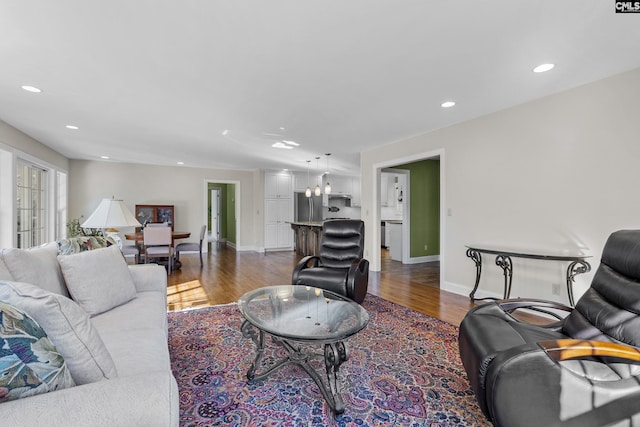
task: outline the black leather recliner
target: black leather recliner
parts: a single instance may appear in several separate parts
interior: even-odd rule
[[[302,259],[295,268],[292,275],[292,285],[307,285],[332,291],[345,296],[359,303],[364,301],[368,286],[369,262],[362,258],[364,247],[364,222],[360,220],[330,220],[323,223],[319,256],[307,256]]]
[[[459,334],[459,350],[462,361],[482,411],[495,426],[599,426],[610,425],[637,426],[640,422],[640,230],[623,230],[611,234],[604,248],[601,263],[590,287],[580,299],[574,309],[548,301],[515,299],[488,303],[472,308],[461,323]],[[511,314],[516,310],[528,307],[545,309],[558,308],[571,312],[564,319],[546,326],[534,325],[517,320]]]

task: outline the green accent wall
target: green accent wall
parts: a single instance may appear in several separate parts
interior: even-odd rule
[[[440,161],[430,159],[408,164],[395,166],[395,169],[409,170],[410,202],[409,216],[410,220],[410,257],[417,257],[439,255],[440,247]],[[425,243],[429,249],[424,249]]]
[[[211,230],[211,189],[221,189],[221,205],[220,209],[221,213],[220,226],[220,238],[232,243],[236,243],[236,228],[235,205],[235,184],[213,183],[208,183],[208,193],[207,197],[208,201],[208,229]]]
[[[226,201],[225,200],[226,208],[226,219],[225,223],[226,227],[226,237],[228,242],[236,243],[236,217],[235,215],[236,211],[235,196],[236,198],[235,185],[233,184],[227,184]]]

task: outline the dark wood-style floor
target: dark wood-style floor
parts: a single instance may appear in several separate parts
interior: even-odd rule
[[[212,251],[205,255],[204,265],[201,269],[198,254],[181,254],[182,269],[173,272],[168,278],[168,286],[169,310],[177,310],[190,307],[197,307],[235,302],[241,295],[250,290],[264,286],[290,283],[292,270],[300,258],[294,251],[274,252],[263,254],[252,252],[238,252],[223,245],[213,245]],[[466,313],[473,305],[467,297],[439,290],[439,262],[408,265],[390,259],[387,251],[383,249],[382,272],[370,272],[368,289],[370,293],[458,326]]]

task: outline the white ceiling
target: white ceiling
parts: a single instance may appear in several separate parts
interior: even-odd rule
[[[114,161],[168,165],[184,162],[185,166],[239,169],[306,169],[305,161],[330,151],[332,172],[357,173],[361,151],[477,117],[640,66],[640,14],[616,14],[613,0],[464,1],[399,0],[0,0],[0,119],[72,159],[98,159],[104,154]],[[294,150],[274,149],[270,145],[284,138],[301,144]],[[554,70],[541,74],[531,73],[533,67],[547,61],[557,64]],[[27,93],[19,87],[26,84],[42,88],[41,94]],[[439,106],[446,99],[458,102],[451,110]],[[77,125],[79,130],[65,129],[68,124]]]

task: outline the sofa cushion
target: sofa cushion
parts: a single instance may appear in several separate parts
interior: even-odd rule
[[[30,283],[38,286],[47,291],[53,292],[68,297],[69,295],[56,258],[58,254],[57,243],[51,242],[42,246],[28,249],[19,249],[13,248],[3,249],[0,255],[4,262],[14,281]]]
[[[76,384],[83,384],[117,377],[116,367],[100,336],[93,326],[88,315],[73,301],[61,295],[52,292],[48,292],[39,287],[27,283],[0,281],[0,300],[8,303],[30,314],[36,322],[40,324],[64,359]]]
[[[134,298],[136,294],[136,288],[126,262],[119,248],[115,246],[83,252],[72,255],[59,255],[58,259],[69,292],[74,300],[91,316],[104,312],[123,304]]]
[[[63,358],[49,339],[44,331],[36,321],[23,311],[11,305],[0,301],[0,403],[7,401],[70,387],[76,385]]]
[[[63,255],[69,255],[95,249],[104,248],[114,244],[112,239],[99,236],[78,236],[56,241],[58,248],[58,254]]]
[[[6,265],[3,260],[0,251],[0,280],[6,280],[13,281],[14,279],[13,277],[7,268]]]

